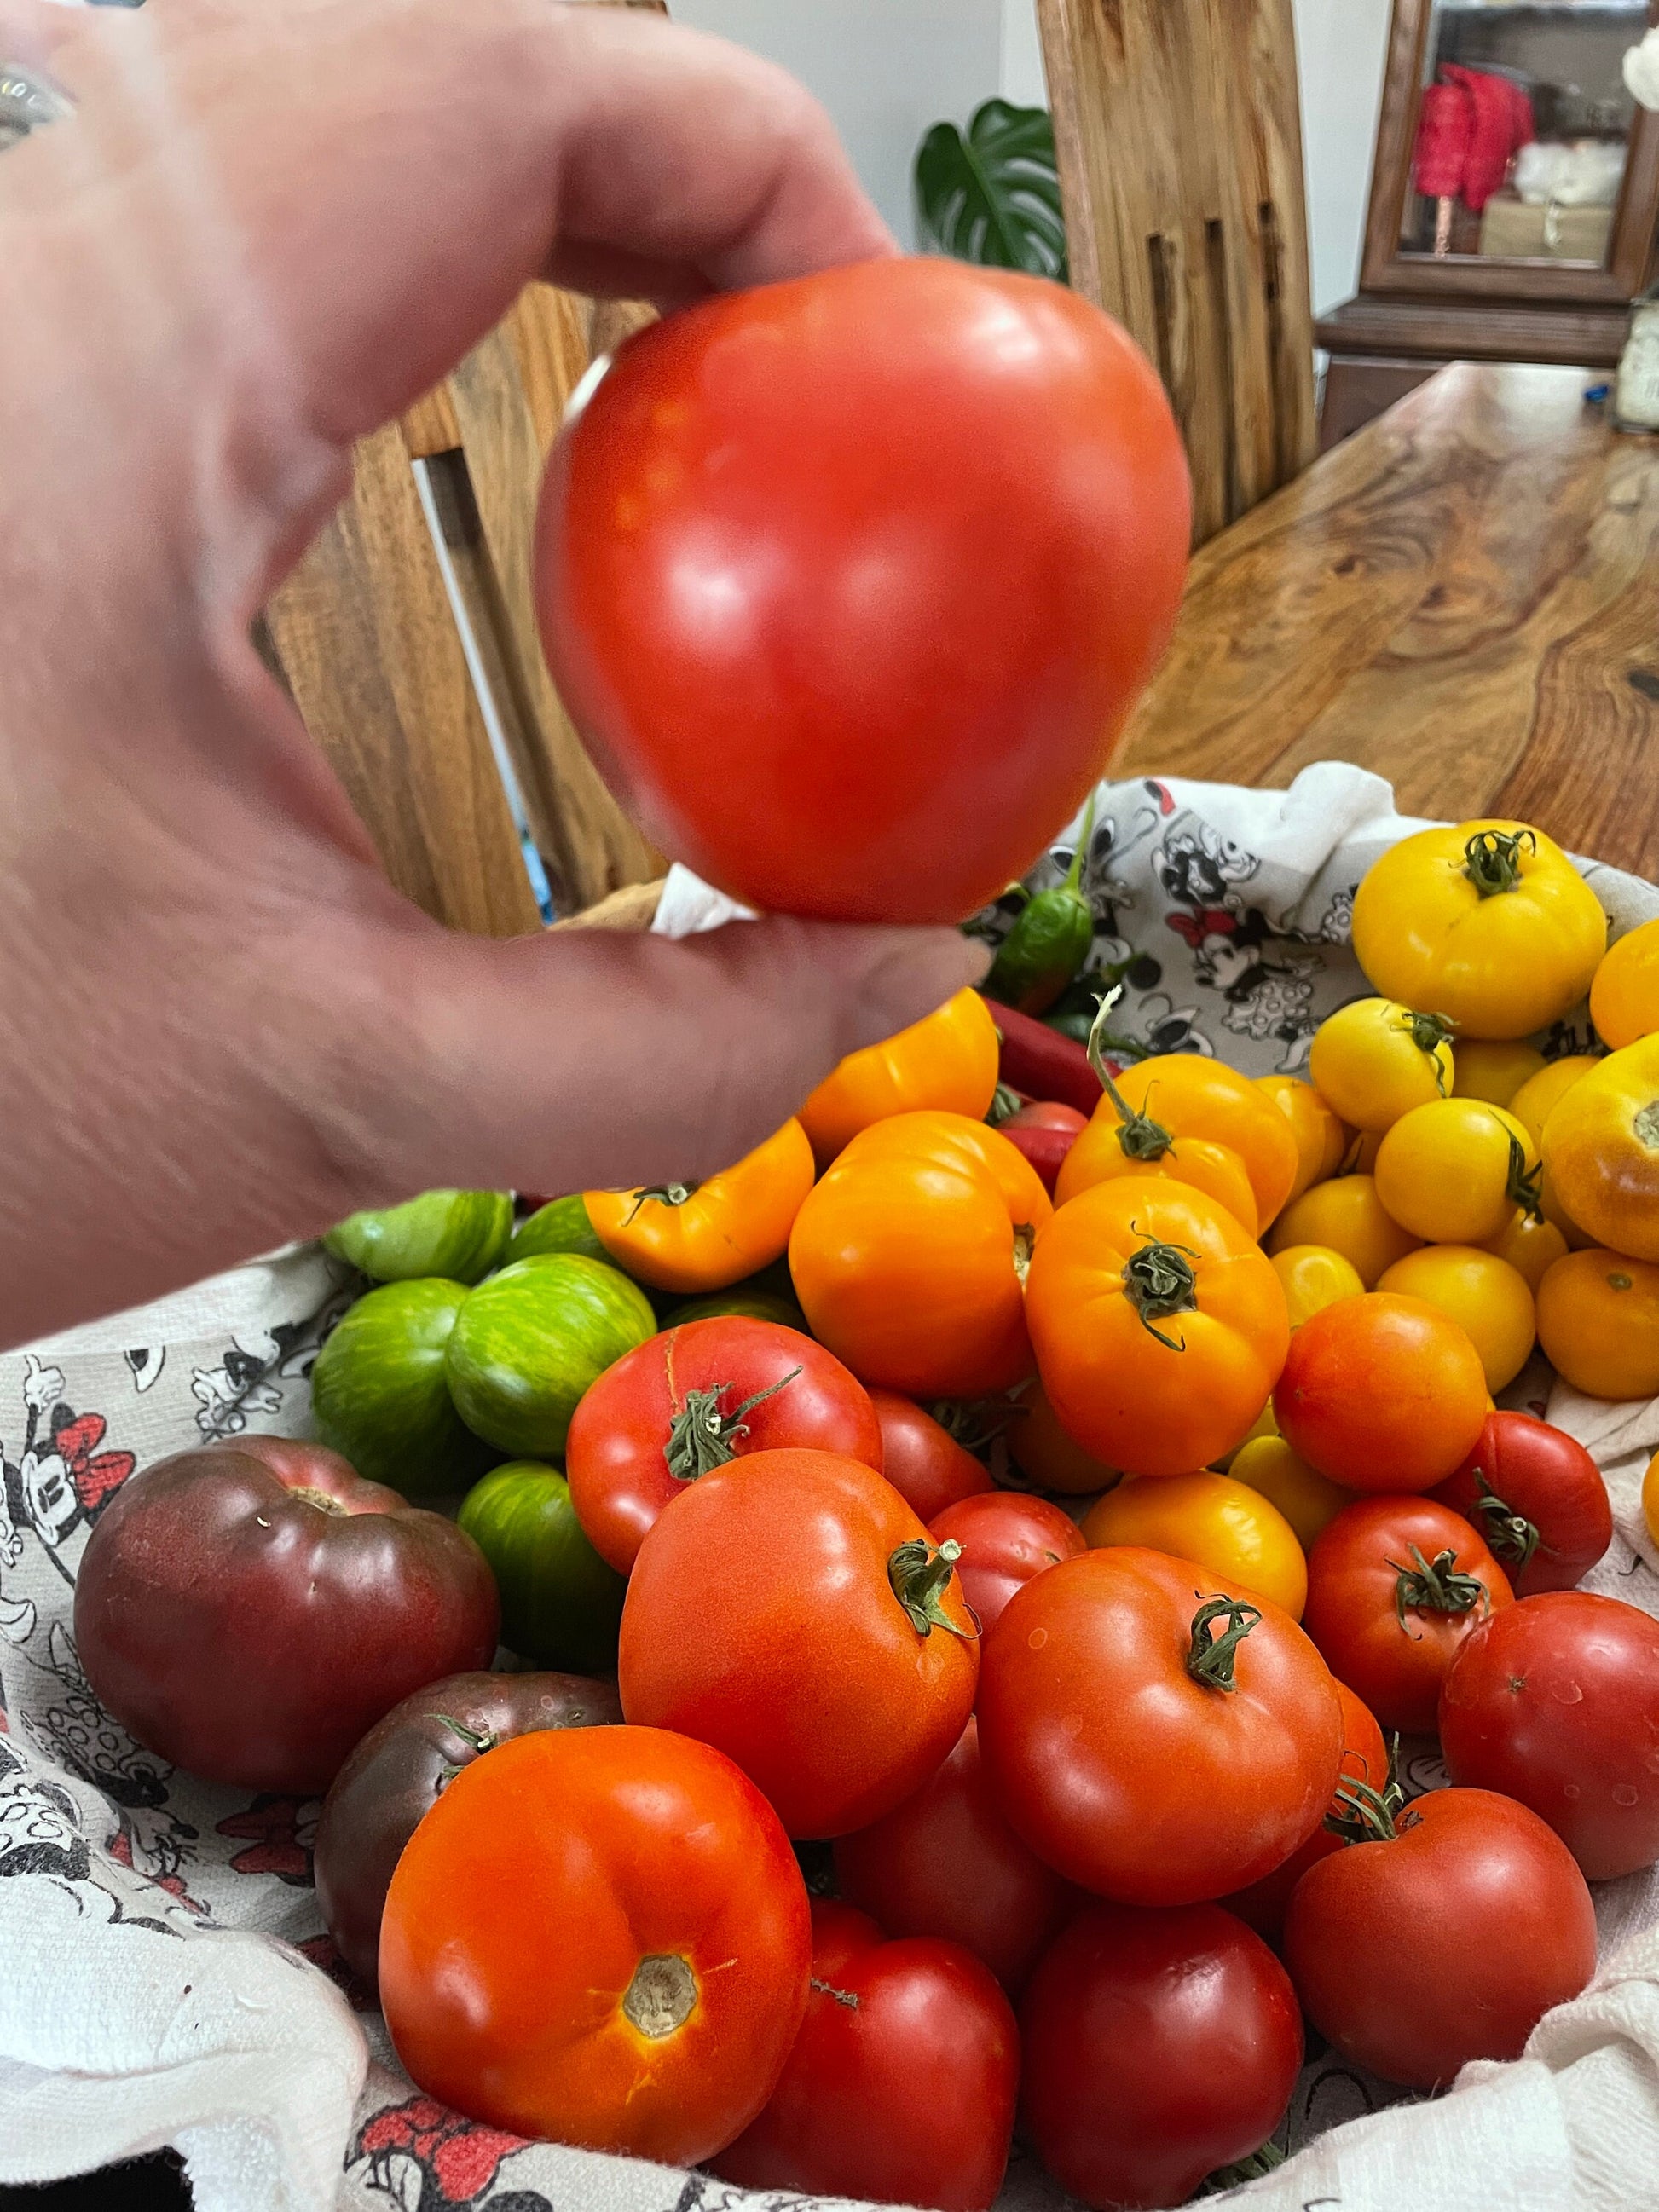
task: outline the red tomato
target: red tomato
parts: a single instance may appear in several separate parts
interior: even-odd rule
[[[890,1936],[934,1936],[962,1944],[982,1960],[1010,1991],[1017,1994],[1075,1900],[1075,1893],[1014,1834],[996,1802],[981,1759],[976,1720],[970,1718],[953,1753],[915,1794],[872,1826],[836,1840],[833,1854],[840,1892],[850,1903],[872,1914]]]
[[[628,1722],[677,1729],[722,1749],[757,1784],[794,1837],[826,1838],[868,1825],[917,1789],[955,1745],[972,1707],[980,1659],[976,1632],[946,1549],[933,1545],[921,1522],[890,1484],[860,1462],[820,1451],[758,1452],[701,1477],[653,1526],[638,1555],[623,1613],[618,1665],[620,1694]]]
[[[1426,2089],[1449,2081],[1474,2058],[1515,2059],[1543,2014],[1581,1993],[1595,1968],[1595,1911],[1583,1875],[1560,1839],[1528,1808],[1486,1790],[1455,1788],[1427,1793],[1398,1815],[1391,1838],[1387,1815],[1377,1818],[1378,1840],[1358,1844],[1320,1861],[1299,1883],[1287,1913],[1284,1954],[1298,1996],[1313,2025],[1348,2059],[1405,2087]]]
[[[1022,1106],[998,1125],[1003,1133],[1024,1153],[1052,1196],[1060,1170],[1080,1133],[1088,1126],[1087,1117],[1072,1106],[1057,1103],[1031,1103]]]
[[[1016,1591],[1039,1574],[1088,1548],[1080,1528],[1062,1510],[1043,1499],[1015,1492],[994,1491],[951,1505],[929,1522],[929,1532],[940,1545],[951,1540],[962,1547],[957,1571],[965,1598],[980,1620],[982,1633],[988,1634]]]
[[[1282,1942],[1285,1918],[1291,1898],[1303,1875],[1321,1859],[1344,1847],[1344,1840],[1322,1822],[1275,1871],[1222,1901],[1275,1948]],[[1345,1720],[1341,1781],[1361,1781],[1380,1792],[1386,1787],[1389,1769],[1388,1748],[1376,1719],[1362,1701],[1340,1680],[1335,1683]],[[1348,1810],[1340,1795],[1334,1796],[1328,1812],[1341,1815]]]
[[[882,1472],[924,1522],[961,1499],[992,1489],[991,1479],[984,1465],[937,1420],[908,1397],[878,1388],[868,1392],[880,1425],[883,1452]]]
[[[988,2212],[1004,2180],[1013,2124],[1019,2070],[1019,2033],[1006,1997],[981,1962],[955,1943],[924,1938],[886,1942],[874,1921],[842,1903],[815,1901],[811,1991],[805,2019],[772,2100],[746,2132],[712,2164],[719,2176],[744,2186],[929,2208],[943,2212]]]
[[[1145,1548],[1097,1548],[1051,1568],[1015,1594],[985,1643],[978,1712],[986,1766],[1011,1825],[1052,1867],[1084,1887],[1133,1905],[1182,1905],[1218,1897],[1267,1875],[1304,1840],[1322,1817],[1335,1785],[1343,1749],[1341,1708],[1331,1675],[1302,1630],[1277,1607],[1230,1590],[1206,1569]]]
[[[1308,1596],[1302,1623],[1339,1679],[1351,1685],[1385,1729],[1425,1733],[1434,1729],[1441,1682],[1461,1643],[1492,1612],[1513,1603],[1509,1581],[1474,1529],[1449,1509],[1426,1497],[1364,1498],[1336,1516],[1316,1540],[1308,1562]]]
[[[1464,1642],[1442,1685],[1438,1719],[1443,1755],[1453,1781],[1504,1794],[1531,1808],[1561,1837],[1589,1880],[1609,1879],[1649,1867],[1659,1858],[1659,1623],[1633,1606],[1606,1596],[1573,1591],[1540,1594],[1493,1616]]]
[[[537,525],[538,592],[543,639],[561,694],[606,778],[656,845],[762,910],[888,922],[957,921],[995,897],[1059,832],[1105,769],[1126,718],[1170,638],[1187,566],[1190,489],[1181,442],[1159,378],[1125,332],[1075,292],[1028,276],[941,258],[877,259],[701,301],[635,335],[554,447]]]
[[[1464,1329],[1437,1310],[1416,1298],[1373,1291],[1341,1300],[1310,1316],[1294,1334],[1272,1401],[1279,1431],[1300,1457],[1329,1480],[1355,1490],[1394,1493],[1425,1491],[1449,1476],[1478,1441],[1490,1401],[1480,1358]]]
[[[1229,1912],[1206,1903],[1160,1911],[1097,1905],[1071,1923],[1040,1962],[1020,2008],[1025,2057],[1020,2118],[1043,2163],[1066,2192],[1091,2208],[1161,2207],[1184,2203],[1206,2175],[1255,2153],[1279,2126],[1303,2062],[1303,2027],[1288,1976],[1261,1940]]]
[[[1488,1414],[1478,1443],[1455,1474],[1431,1494],[1477,1528],[1507,1573],[1517,1598],[1572,1588],[1601,1559],[1612,1540],[1613,1520],[1606,1487],[1594,1459],[1578,1442],[1564,1431],[1521,1412],[1499,1411]]]
[[[793,1446],[842,1453],[880,1471],[883,1462],[882,1429],[864,1388],[842,1363],[813,1340],[786,1327],[750,1317],[720,1316],[664,1331],[614,1363],[591,1385],[572,1416],[567,1445],[567,1472],[576,1514],[595,1549],[617,1572],[629,1573],[644,1536],[666,1504],[696,1479],[740,1455]]]
[[[673,2163],[694,2165],[725,2146],[757,2114],[781,2075],[806,2002],[811,1948],[808,1905],[799,1869],[775,1815],[750,1783],[716,1751],[658,1730],[598,1727],[540,1731],[501,1746],[457,1774],[422,1820],[398,1861],[386,1899],[380,1952],[380,1990],[392,2040],[414,2081],[429,2094],[495,2128]]]

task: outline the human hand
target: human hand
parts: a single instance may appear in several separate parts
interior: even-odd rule
[[[531,276],[666,301],[892,250],[821,112],[793,82],[749,55],[641,14],[507,0],[155,0],[137,13],[70,14],[35,0],[0,0],[0,52],[46,67],[78,107],[0,163],[0,263],[9,272],[0,413],[18,428],[0,468],[0,1345],[130,1303],[366,1206],[442,1184],[566,1189],[700,1175],[732,1160],[779,1123],[840,1054],[916,1018],[983,969],[984,952],[951,934],[767,921],[679,944],[582,932],[499,944],[449,936],[391,892],[337,785],[248,643],[249,623],[348,483],[351,441],[409,405],[494,323]]]

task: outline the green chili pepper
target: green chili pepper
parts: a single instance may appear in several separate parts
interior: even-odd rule
[[[1070,868],[1064,882],[1031,897],[1001,944],[984,988],[988,995],[1028,1014],[1040,1016],[1057,1000],[1077,974],[1091,947],[1094,932],[1093,912],[1079,890],[1080,875],[1095,823],[1095,798],[1091,795]]]

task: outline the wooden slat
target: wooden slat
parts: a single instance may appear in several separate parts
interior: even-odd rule
[[[398,428],[393,424],[356,447],[352,491],[267,611],[268,631],[305,724],[336,769],[392,884],[437,920],[476,934],[511,935],[536,928],[540,920]]]
[[[659,879],[628,885],[587,908],[553,925],[558,930],[599,929],[635,932],[647,931],[654,919],[664,886]]]
[[[1160,368],[1185,436],[1194,480],[1194,541],[1200,544],[1309,464],[1317,448],[1305,204],[1291,0],[1037,0],[1076,286],[1123,321]]]
[[[428,459],[458,447],[461,441],[447,386],[441,384],[423,397],[401,418],[404,442],[412,459]]]

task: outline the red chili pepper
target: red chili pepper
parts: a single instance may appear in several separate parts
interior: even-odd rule
[[[994,1003],[990,1009],[1001,1037],[1000,1079],[1030,1098],[1062,1103],[1091,1115],[1103,1094],[1103,1087],[1082,1045],[1011,1007]]]

